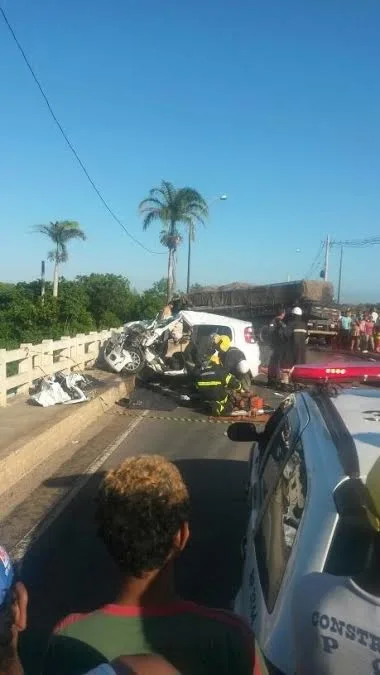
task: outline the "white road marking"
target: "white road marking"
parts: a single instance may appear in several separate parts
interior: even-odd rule
[[[119,437],[104,450],[88,467],[84,472],[82,478],[78,480],[76,484],[52,509],[49,516],[38,521],[35,524],[13,548],[11,552],[12,559],[17,562],[23,558],[32,541],[36,542],[42,535],[55,521],[85,485],[88,481],[136,428],[143,420],[150,410],[144,410]]]

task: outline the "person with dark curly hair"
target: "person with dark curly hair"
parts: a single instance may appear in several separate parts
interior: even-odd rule
[[[115,601],[89,614],[69,616],[58,625],[48,651],[45,672],[49,675],[81,675],[105,661],[110,662],[122,655],[159,655],[183,675],[249,675],[260,672],[258,664],[255,671],[254,639],[248,628],[240,619],[229,612],[211,609],[181,599],[176,592],[174,580],[174,564],[188,543],[190,502],[188,490],[179,471],[174,464],[157,455],[142,455],[126,459],[120,467],[108,473],[100,487],[97,514],[99,533],[109,552],[121,571],[123,579],[119,594]],[[83,659],[84,646],[88,650],[89,659]],[[194,574],[202,574],[201,568]]]
[[[0,546],[0,675],[23,675],[23,668],[19,658],[17,649],[19,632],[25,630],[27,619],[27,608],[28,598],[26,589],[23,583],[16,581],[16,576],[14,567],[7,553],[4,548]]]

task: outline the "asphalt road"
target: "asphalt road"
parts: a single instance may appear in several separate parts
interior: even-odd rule
[[[93,475],[53,523],[41,534],[38,529],[24,557],[21,572],[30,594],[29,629],[22,639],[22,651],[26,665],[33,663],[35,667],[41,658],[47,636],[58,619],[73,611],[88,611],[114,598],[118,587],[118,574],[97,537],[94,522],[94,507],[97,488],[104,472],[117,465],[127,456],[142,453],[159,453],[176,462],[189,486],[192,498],[191,541],[178,565],[177,574],[179,590],[184,597],[213,606],[230,607],[239,582],[240,564],[240,543],[245,523],[245,497],[246,463],[250,444],[232,444],[225,435],[226,425],[203,422],[200,415],[189,413],[193,421],[173,421],[172,417],[189,416],[188,410],[178,409],[174,411],[157,413],[165,419],[144,418],[99,470]],[[1,543],[7,546],[14,544],[14,528],[23,522],[23,532],[33,525],[41,499],[46,500],[48,491],[73,488],[84,476],[73,472],[70,463],[66,467],[66,474],[61,472],[48,480],[29,497],[26,505],[21,505],[14,515],[1,524]],[[129,426],[132,417],[115,417],[115,424],[108,429],[108,442]],[[54,512],[47,503],[43,527]]]

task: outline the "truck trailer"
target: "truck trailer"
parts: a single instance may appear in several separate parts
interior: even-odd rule
[[[275,315],[279,307],[284,307],[288,315],[293,307],[297,306],[301,307],[311,338],[329,344],[337,335],[340,312],[333,302],[333,286],[330,282],[315,280],[301,280],[264,285],[254,285],[237,283],[221,286],[211,286],[198,289],[189,295],[189,299],[195,309],[233,317],[250,321],[258,334],[265,340],[266,330],[270,321]]]

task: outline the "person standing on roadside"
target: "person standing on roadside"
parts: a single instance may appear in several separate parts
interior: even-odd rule
[[[288,337],[289,341],[288,344],[287,357],[286,359],[288,368],[292,368],[294,365],[303,364],[306,362],[306,343],[308,334],[306,322],[304,320],[302,315],[303,313],[301,307],[294,307],[291,313],[291,317],[287,325]]]
[[[284,321],[285,317],[285,308],[280,307],[277,312],[269,327],[269,344],[272,350],[268,365],[268,386],[277,387],[281,382],[281,367],[283,364],[288,338],[288,332],[287,327]]]
[[[354,317],[352,322],[351,333],[351,351],[355,351],[359,350],[360,346],[360,320],[356,317]]]
[[[367,314],[365,321],[365,347],[364,351],[375,351],[374,340],[374,323],[370,314]]]
[[[376,325],[377,321],[378,321],[379,315],[376,308],[374,307],[372,307],[370,311],[370,314],[371,318],[375,325]]]
[[[351,345],[351,339],[352,319],[350,311],[347,310],[342,313],[340,320],[339,343],[341,349],[350,349]]]

